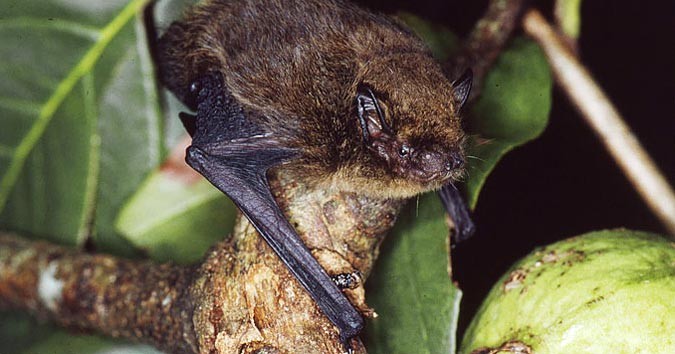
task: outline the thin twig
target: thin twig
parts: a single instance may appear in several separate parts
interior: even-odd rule
[[[545,52],[558,83],[591,127],[595,130],[610,153],[647,204],[661,221],[671,234],[675,236],[675,194],[665,178],[603,91],[595,82],[591,75],[568,48],[559,34],[552,28],[537,10],[528,10],[523,19],[523,25],[526,33],[536,40]]]

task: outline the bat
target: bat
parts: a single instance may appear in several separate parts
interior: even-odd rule
[[[351,339],[359,334],[365,324],[362,316],[347,299],[340,288],[313,257],[278,207],[268,185],[267,174],[271,169],[283,169],[311,187],[351,192],[378,198],[407,198],[426,191],[439,190],[443,203],[455,224],[454,239],[459,240],[469,237],[474,227],[462,198],[453,185],[462,175],[464,163],[463,134],[459,112],[468,97],[472,81],[470,70],[456,80],[450,81],[422,41],[397,20],[370,12],[348,2],[339,0],[209,0],[193,7],[182,20],[172,23],[158,42],[159,79],[195,114],[181,113],[180,117],[193,142],[186,152],[186,161],[216,187],[229,196],[296,278],[306,289],[330,321],[338,328],[342,343],[350,350]]]

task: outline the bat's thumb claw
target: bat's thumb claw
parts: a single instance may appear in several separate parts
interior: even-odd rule
[[[196,145],[192,145],[187,148],[186,152],[186,156],[185,160],[192,168],[199,172],[203,174],[204,167],[206,162],[208,158],[206,153],[201,149],[195,146]]]

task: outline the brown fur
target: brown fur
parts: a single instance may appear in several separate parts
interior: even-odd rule
[[[299,177],[321,185],[378,197],[406,197],[439,187],[450,178],[458,176],[458,170],[428,181],[415,178],[415,171],[393,170],[390,164],[363,143],[355,102],[357,87],[362,82],[372,87],[395,134],[394,143],[406,142],[420,151],[432,150],[462,155],[461,143],[463,138],[451,84],[422,42],[401,24],[387,17],[371,13],[345,1],[305,0],[211,0],[192,9],[182,22],[172,24],[160,41],[160,71],[164,82],[180,99],[185,99],[189,85],[201,75],[210,71],[221,72],[226,86],[246,109],[260,114],[250,116],[284,145],[302,150],[302,157],[287,167],[296,170]]]

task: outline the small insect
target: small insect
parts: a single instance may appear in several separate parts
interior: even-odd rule
[[[407,198],[426,191],[439,189],[443,202],[456,225],[454,239],[466,239],[473,231],[473,226],[460,195],[452,184],[462,175],[464,158],[460,111],[471,89],[471,71],[453,82],[448,79],[420,39],[396,20],[367,11],[346,1],[304,0],[210,0],[191,9],[182,21],[172,23],[159,42],[160,74],[163,83],[196,114],[180,114],[181,119],[193,139],[186,156],[187,163],[231,198],[340,331],[340,337],[347,348],[364,326],[363,318],[314,258],[277,206],[268,184],[267,173],[272,168],[284,169],[311,187],[353,192],[377,198]]]

